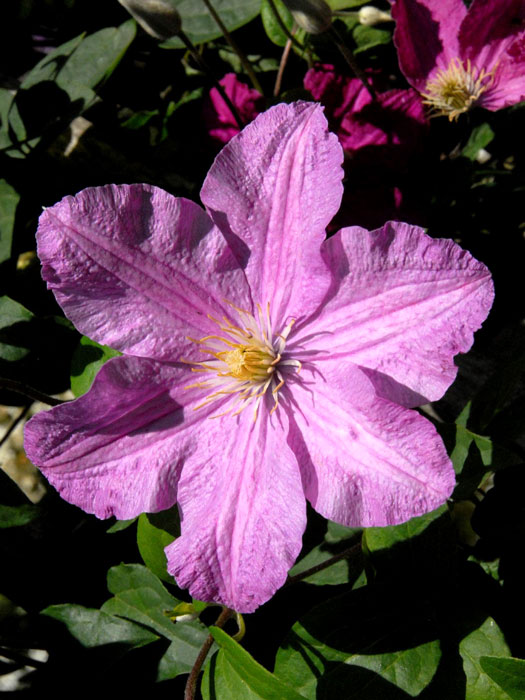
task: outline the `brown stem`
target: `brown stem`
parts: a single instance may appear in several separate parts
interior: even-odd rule
[[[17,381],[4,378],[0,378],[0,390],[4,389],[27,397],[35,401],[39,401],[47,404],[51,406],[56,406],[65,402],[63,400],[57,399]]]
[[[205,641],[201,648],[187,680],[184,696],[184,700],[194,700],[197,682],[199,674],[212,645],[214,640],[213,636],[210,634]],[[234,614],[233,611],[224,607],[222,611],[214,624],[217,627],[222,628],[231,616]]]
[[[199,53],[187,35],[181,30],[177,36],[181,39],[192,56],[201,69],[210,77],[223,100],[229,109],[237,124],[239,129],[243,129],[245,125],[242,120],[235,107],[217,78]]]
[[[259,81],[250,63],[242,50],[234,40],[209,0],[203,0],[204,3],[223,34],[226,40],[234,52],[238,55],[241,62],[255,89],[259,91],[263,96],[264,93]]]
[[[22,410],[15,420],[13,421],[0,441],[0,447],[8,440],[10,436],[17,426],[23,419],[27,413],[30,407],[30,403],[29,405],[24,406]]]
[[[281,58],[273,93],[274,97],[277,97],[280,93],[283,74],[287,61],[291,49],[292,43],[290,39],[288,39],[284,48]]]
[[[298,582],[331,566],[341,560],[348,558],[361,551],[361,544],[360,542],[346,549],[340,553],[313,567],[288,578],[285,585],[287,586]]]
[[[275,5],[274,0],[267,0],[274,15],[280,27],[283,32],[287,37],[295,46],[301,50],[304,50],[305,47],[294,37],[292,32],[288,28],[284,22],[277,9]]]
[[[333,25],[328,31],[329,34],[347,63],[356,76],[363,84],[369,93],[372,99],[376,100],[377,98],[374,88],[369,83],[366,75],[356,61],[351,51],[345,46],[342,38],[336,28]]]

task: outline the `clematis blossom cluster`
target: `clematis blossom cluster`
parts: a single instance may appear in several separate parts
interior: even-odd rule
[[[494,293],[488,269],[451,240],[432,239],[417,227],[393,221],[372,233],[358,227],[345,228],[326,240],[325,229],[341,202],[342,150],[319,105],[299,102],[278,105],[262,114],[226,145],[213,163],[200,193],[205,208],[149,185],[112,185],[87,189],[43,211],[37,236],[44,277],[66,314],[81,332],[124,353],[105,363],[87,394],[33,417],[26,427],[25,451],[65,499],[102,518],[126,518],[179,505],[182,535],[166,548],[169,573],[195,597],[248,613],[270,598],[283,583],[300,550],[306,522],[306,499],[321,515],[350,526],[391,525],[436,508],[450,496],[455,474],[437,430],[412,407],[440,398],[456,375],[453,355],[468,350],[491,305]]]
[[[397,48],[400,67],[409,83],[419,91],[434,114],[447,116],[454,121],[463,113],[476,106],[496,111],[525,99],[525,3],[521,0],[473,0],[468,9],[462,0],[393,0],[392,15],[396,22],[394,41]]]
[[[421,149],[428,125],[423,105],[417,92],[412,89],[393,89],[377,93],[377,100],[373,99],[361,80],[338,74],[332,65],[323,64],[307,70],[304,80],[304,87],[309,90],[313,97],[326,106],[328,115],[346,154],[373,161],[373,166],[386,168],[399,167],[416,151]]]

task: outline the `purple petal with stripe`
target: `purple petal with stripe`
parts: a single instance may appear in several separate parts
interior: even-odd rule
[[[273,317],[283,322],[287,316],[303,318],[317,307],[329,283],[329,275],[320,255],[320,246],[324,239],[326,226],[337,211],[342,195],[342,150],[335,135],[328,132],[326,120],[319,105],[303,102],[291,104],[280,104],[262,114],[229,142],[217,157],[208,174],[201,191],[201,199],[218,227],[222,230],[246,273],[251,289],[254,303],[270,303]]]
[[[103,187],[86,189],[73,197],[67,197],[41,215],[37,236],[38,253],[43,265],[43,276],[68,317],[80,331],[96,341],[126,353],[175,362],[184,356],[197,354],[197,348],[186,336],[200,336],[216,332],[217,326],[206,315],[221,316],[228,313],[227,299],[239,306],[251,306],[246,280],[223,237],[200,206],[188,200],[174,197],[160,189],[147,185],[110,185]]]

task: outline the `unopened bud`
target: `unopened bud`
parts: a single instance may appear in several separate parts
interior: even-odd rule
[[[360,25],[372,26],[379,23],[392,21],[392,17],[390,13],[386,11],[383,11],[373,6],[362,6],[358,13]]]
[[[118,0],[141,26],[145,31],[156,39],[164,41],[180,32],[182,23],[180,15],[172,0]]]
[[[483,164],[487,163],[491,158],[492,157],[490,153],[483,148],[480,148],[477,153],[475,157],[475,159],[478,163]]]
[[[300,28],[311,34],[319,34],[329,29],[332,23],[332,11],[329,5],[323,0],[283,0],[283,2],[291,13],[295,21]]]

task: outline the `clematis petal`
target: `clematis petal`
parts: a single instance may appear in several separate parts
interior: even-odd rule
[[[212,165],[201,191],[201,198],[215,222],[223,232],[245,270],[255,303],[271,303],[272,315],[283,320],[288,315],[300,317],[315,309],[329,284],[329,276],[318,250],[325,236],[325,228],[339,207],[342,194],[342,150],[335,135],[328,132],[326,120],[319,105],[303,102],[292,104],[279,104],[261,115],[225,146]]]
[[[354,153],[368,146],[376,147],[378,161],[383,154],[384,162],[381,167],[400,168],[416,151],[421,149],[428,126],[422,101],[418,93],[411,89],[401,90],[397,89],[378,94],[376,100],[372,101],[370,97],[365,105],[358,112],[348,111],[342,120],[339,135],[340,140],[345,152]],[[373,157],[374,151],[363,152],[362,157]]]
[[[473,0],[467,15],[459,30],[459,39],[462,58],[471,59],[474,63],[488,72],[499,63],[505,63],[507,59],[507,53],[515,41],[525,35],[525,5],[522,0]]]
[[[469,10],[466,20],[462,23],[459,34],[462,55],[487,72],[494,71],[492,80],[487,90],[481,95],[478,104],[487,109],[496,111],[525,99],[525,4],[520,0],[493,0],[481,2],[474,0]]]
[[[429,238],[421,228],[397,222],[389,222],[381,229],[370,232],[357,227],[343,229],[323,245],[325,258],[333,273],[334,281],[330,297],[317,318],[312,318],[293,339],[299,348],[305,347],[305,339],[309,337],[307,357],[315,358],[320,364],[326,359],[337,358],[341,361],[350,361],[373,371],[377,388],[383,396],[407,406],[412,406],[439,399],[454,380],[457,370],[453,362],[454,354],[468,351],[473,341],[473,332],[479,328],[487,316],[493,301],[493,286],[488,269],[451,240]],[[290,341],[290,352],[295,352]]]
[[[417,413],[377,397],[372,384],[358,367],[335,359],[316,364],[314,371],[304,364],[303,384],[292,387],[297,409],[291,419],[289,442],[302,469],[306,496],[321,515],[349,526],[379,526],[395,524],[429,511],[444,503],[453,490],[455,479],[454,472],[444,446],[433,425]]]
[[[138,357],[116,357],[102,366],[89,392],[76,400],[37,414],[27,424],[25,430],[25,449],[30,460],[37,465],[64,499],[101,518],[113,515],[120,519],[132,518],[144,511],[153,512],[168,508],[175,502],[178,478],[185,458],[197,448],[199,422],[207,417],[205,409],[193,413],[191,406],[197,391],[184,389],[188,382],[188,370],[169,366]]]
[[[482,94],[478,103],[482,107],[494,111],[510,106],[525,99],[525,34],[516,39],[509,48],[505,57],[497,66],[494,75],[494,80],[489,90]]]
[[[354,113],[358,111],[372,99],[361,81],[337,72],[331,64],[318,64],[308,70],[304,77],[303,84],[315,99],[325,105],[329,119],[333,122],[337,130],[340,122],[346,113],[350,112]],[[368,76],[373,83],[374,74]]]
[[[421,92],[424,88],[428,79],[435,69],[446,67],[451,59],[459,57],[460,53],[458,35],[460,25],[467,13],[467,9],[462,0],[395,0],[392,10],[392,15],[396,22],[394,34],[394,43],[397,49],[399,62],[401,70],[410,84]]]
[[[215,86],[210,91],[209,96],[204,100],[203,115],[208,133],[213,140],[221,144],[225,144],[235,135],[239,132],[239,127],[229,108]],[[258,91],[251,88],[237,78],[236,73],[228,73],[219,81],[227,95],[236,109],[242,121],[246,124],[252,121],[264,108],[264,98]]]
[[[37,235],[38,253],[43,265],[43,276],[68,317],[82,333],[97,341],[127,353],[156,359],[176,361],[183,355],[196,352],[196,345],[187,340],[188,335],[201,336],[216,331],[216,325],[206,316],[228,314],[224,297],[241,306],[250,304],[246,280],[224,239],[203,210],[191,201],[174,197],[161,189],[146,185],[110,185],[84,190],[74,197],[67,197],[42,213]]]
[[[271,416],[264,410],[254,422],[253,412],[248,409],[236,418],[228,417],[203,423],[199,435],[199,449],[185,465],[179,482],[178,499],[181,516],[181,537],[166,548],[169,572],[174,575],[179,586],[190,589],[191,594],[198,599],[218,601],[240,612],[250,612],[271,597],[283,583],[301,548],[301,540],[306,521],[305,503],[297,461],[286,443],[287,422],[286,415],[279,412]]]

